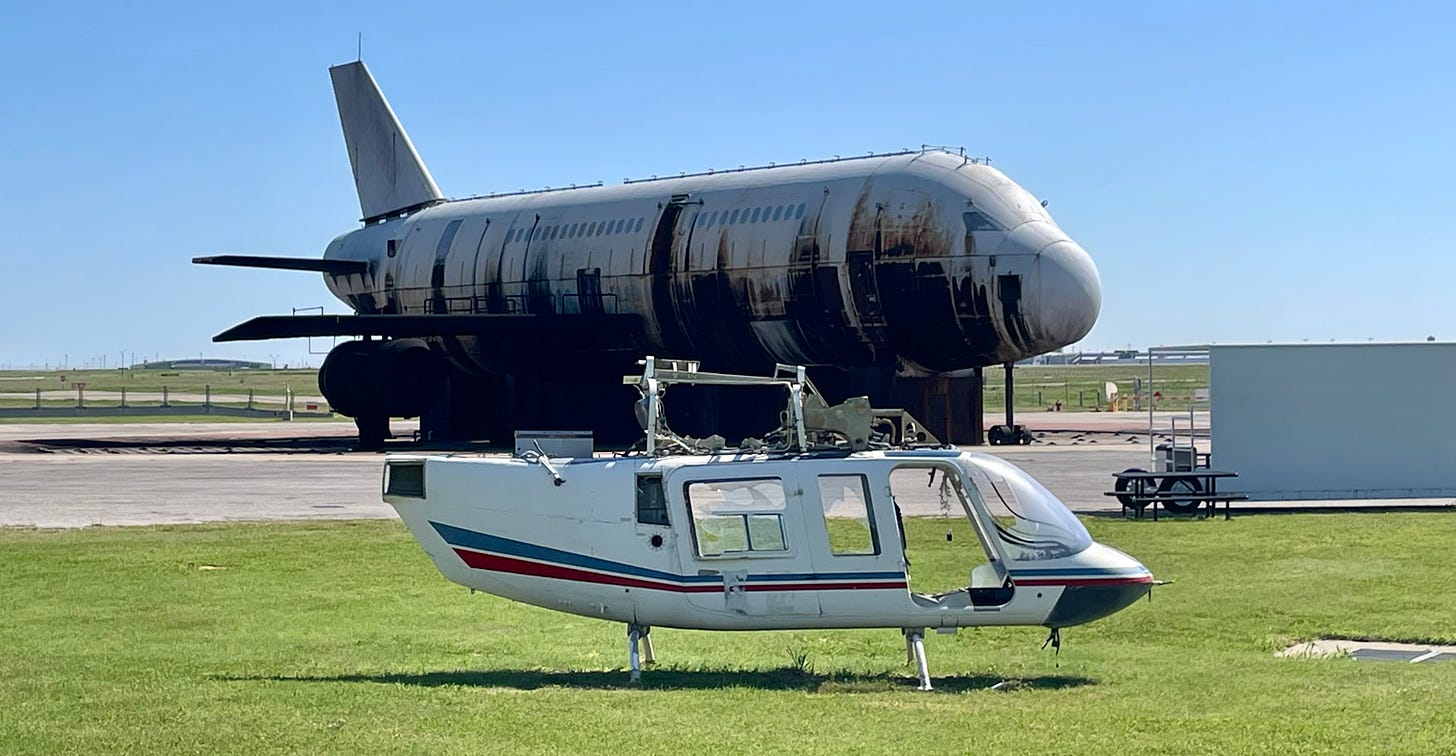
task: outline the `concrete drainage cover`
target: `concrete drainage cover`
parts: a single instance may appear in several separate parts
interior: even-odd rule
[[[1335,640],[1321,639],[1309,642],[1296,644],[1276,653],[1278,657],[1315,658],[1347,657],[1359,661],[1373,661],[1419,663],[1446,661],[1456,661],[1456,646],[1386,642],[1379,641]]]

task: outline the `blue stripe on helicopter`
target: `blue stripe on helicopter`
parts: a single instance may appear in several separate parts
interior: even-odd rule
[[[722,583],[722,575],[682,575],[599,558],[465,529],[432,521],[430,523],[449,545],[480,551],[486,551],[534,560],[569,565],[575,567],[627,575],[648,579],[681,584]],[[834,572],[830,573],[782,573],[749,575],[747,580],[759,582],[842,581],[886,580],[903,581],[906,575],[900,572]]]

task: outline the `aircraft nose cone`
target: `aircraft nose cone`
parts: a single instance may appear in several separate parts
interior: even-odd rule
[[[1148,594],[1153,586],[1153,576],[1145,565],[1125,553],[1104,545],[1095,543],[1075,558],[1082,565],[1057,601],[1044,624],[1050,627],[1063,627],[1085,623],[1114,614]]]
[[[1100,311],[1101,298],[1100,279],[1097,269],[1089,254],[1072,240],[1059,240],[1045,247],[1037,255],[1040,307],[1037,313],[1038,333],[1043,341],[1053,343],[1049,350],[1072,344],[1085,336],[1092,328]]]
[[[1049,627],[1067,627],[1086,623],[1112,615],[1147,595],[1151,589],[1151,584],[1128,584],[1075,586],[1066,588],[1044,624]]]

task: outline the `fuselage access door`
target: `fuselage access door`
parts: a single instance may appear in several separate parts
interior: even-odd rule
[[[689,602],[702,610],[752,616],[818,616],[820,608],[805,515],[805,496],[794,464],[785,462],[749,465],[730,473],[721,468],[683,467],[667,475],[666,486],[673,517],[687,524],[679,529],[679,555],[687,574],[722,577],[722,590],[689,593]]]

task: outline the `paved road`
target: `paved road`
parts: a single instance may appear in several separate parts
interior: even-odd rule
[[[395,514],[380,498],[382,454],[361,452],[268,451],[266,443],[306,434],[318,444],[344,450],[355,429],[351,423],[170,424],[66,424],[0,425],[0,478],[6,495],[0,501],[0,526],[43,527],[167,524],[218,521],[296,519],[387,518]],[[984,449],[1023,468],[1078,512],[1118,512],[1116,501],[1101,494],[1111,487],[1113,472],[1148,465],[1146,440],[1109,434],[1082,438],[1078,445],[1061,436],[1056,444]],[[939,515],[938,496],[929,488],[925,494],[900,502],[907,515]],[[1452,506],[1451,500],[1401,500],[1363,503],[1369,506]],[[122,443],[126,446],[77,449],[64,442],[75,437]],[[1294,507],[1347,506],[1355,502],[1287,502]],[[414,426],[396,422],[395,432],[408,435]],[[48,454],[35,451],[34,439],[44,439]],[[148,445],[156,438],[166,438],[167,445]],[[229,447],[245,451],[221,452]]]
[[[6,494],[0,506],[0,526],[81,527],[92,525],[138,525],[241,520],[393,517],[393,510],[380,499],[381,454],[360,452],[318,453],[188,453],[187,442],[231,438],[243,449],[249,442],[305,433],[327,438],[345,438],[355,432],[351,423],[278,424],[0,425],[0,475]],[[1016,447],[1004,451],[1004,457],[1022,466],[1075,508],[1108,508],[1108,499],[1099,495],[1111,480],[1110,473],[1146,459],[1145,447]],[[69,450],[59,441],[72,438],[143,441],[160,437],[172,437],[174,446],[159,448]],[[937,514],[939,503],[927,498],[925,502],[905,502],[907,514]],[[24,440],[49,439],[57,451],[37,454]],[[402,424],[396,424],[396,432],[408,432]]]

